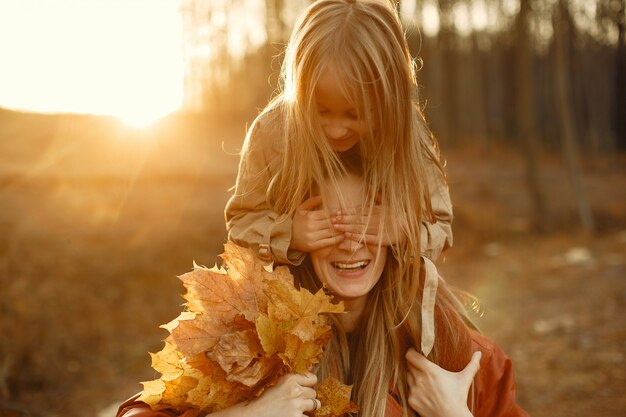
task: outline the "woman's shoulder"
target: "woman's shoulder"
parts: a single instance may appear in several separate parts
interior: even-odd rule
[[[481,350],[483,356],[486,354],[490,355],[497,350],[501,350],[497,344],[493,340],[481,333],[475,330],[471,329],[470,333],[472,344],[473,351]]]
[[[472,342],[472,352],[481,351],[482,354],[480,363],[481,367],[479,375],[483,380],[487,379],[498,378],[510,370],[511,366],[511,361],[509,357],[497,343],[491,339],[475,330],[470,330],[470,334]]]
[[[480,368],[475,378],[476,397],[476,417],[487,416],[527,417],[527,413],[516,403],[516,386],[513,365],[511,359],[497,343],[476,331],[471,330],[472,350],[482,352],[480,363]]]

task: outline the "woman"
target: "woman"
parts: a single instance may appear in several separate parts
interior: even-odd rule
[[[422,331],[421,302],[425,275],[421,262],[410,266],[415,276],[407,280],[393,251],[383,244],[370,245],[363,242],[346,239],[334,245],[311,252],[301,266],[293,268],[294,277],[299,284],[313,291],[324,285],[338,301],[343,301],[347,312],[334,318],[334,334],[314,375],[286,375],[273,387],[267,390],[257,399],[211,414],[212,417],[242,416],[269,417],[301,416],[320,407],[314,388],[317,378],[324,379],[331,374],[346,384],[353,384],[353,401],[361,406],[360,417],[394,417],[419,415],[423,417],[472,416],[480,417],[511,416],[527,416],[515,401],[515,387],[511,363],[507,356],[491,341],[470,328],[463,319],[454,297],[444,283],[440,281],[434,310],[436,339],[427,359],[413,348],[419,346]],[[327,183],[320,186],[323,209],[331,212],[347,209],[367,216],[368,194],[372,192],[359,175],[345,174],[335,181],[336,186]],[[168,411],[153,412],[146,406],[131,400],[120,407],[118,417],[148,417],[177,415]]]

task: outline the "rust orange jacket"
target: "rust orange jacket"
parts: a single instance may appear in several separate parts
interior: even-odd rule
[[[510,359],[506,354],[496,343],[485,336],[472,331],[472,351],[482,351],[480,369],[474,379],[474,389],[475,393],[473,413],[475,417],[528,417],[528,414],[516,403],[516,388],[513,367]],[[135,400],[139,395],[135,395],[121,405],[118,410],[117,417],[188,417],[196,414],[189,411],[181,415],[171,410],[164,410],[154,411],[144,403]],[[401,417],[403,409],[393,397],[389,394],[385,417]]]

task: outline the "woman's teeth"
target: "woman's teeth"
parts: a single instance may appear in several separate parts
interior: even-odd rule
[[[333,262],[332,264],[334,268],[343,271],[352,271],[360,269],[364,269],[369,263],[369,261],[357,261],[359,262],[347,263]]]

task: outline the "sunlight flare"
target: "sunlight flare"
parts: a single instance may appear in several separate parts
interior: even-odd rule
[[[0,53],[3,63],[0,69],[0,106],[14,109],[50,113],[84,113],[112,115],[133,126],[145,126],[159,118],[180,108],[183,94],[182,27],[178,0],[15,0],[0,2]]]

